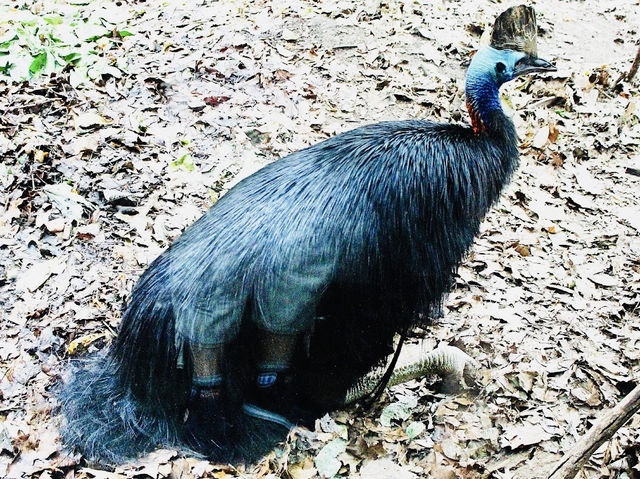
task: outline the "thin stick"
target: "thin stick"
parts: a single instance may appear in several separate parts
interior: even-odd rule
[[[636,55],[633,63],[630,69],[628,74],[626,76],[626,81],[629,82],[631,81],[637,72],[640,65],[640,46]]]
[[[580,469],[598,447],[607,440],[611,438],[614,433],[627,422],[635,412],[640,409],[640,385],[638,385],[618,404],[599,418],[592,428],[576,443],[572,450],[567,453],[556,467],[550,474],[547,479],[573,479]]]
[[[610,89],[614,89],[623,79],[630,82],[636,74],[640,65],[640,46],[636,54],[635,58],[629,71],[627,74],[621,74],[614,83]]]

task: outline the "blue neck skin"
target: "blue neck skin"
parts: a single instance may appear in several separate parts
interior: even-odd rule
[[[477,132],[486,130],[490,122],[491,117],[494,112],[498,112],[502,113],[502,108],[499,96],[499,88],[495,82],[488,78],[478,76],[471,79],[468,75],[465,88],[467,105],[474,130]]]
[[[522,53],[510,50],[498,50],[487,46],[479,49],[473,57],[467,73],[465,90],[467,103],[473,126],[476,133],[487,130],[491,124],[491,118],[497,113],[503,114],[499,94],[499,89],[502,84],[513,79],[513,74],[516,63],[526,55]],[[499,72],[495,69],[499,62],[505,68]]]

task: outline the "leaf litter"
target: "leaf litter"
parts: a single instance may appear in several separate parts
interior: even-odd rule
[[[465,121],[464,68],[484,29],[506,5],[471,2],[338,1],[218,2],[169,1],[156,4],[42,0],[0,10],[0,305],[0,477],[32,477],[335,477],[539,478],[603,412],[632,388],[640,373],[640,325],[638,315],[640,280],[640,217],[638,80],[613,82],[629,69],[637,48],[638,9],[634,1],[586,3],[537,1],[541,50],[560,67],[545,79],[527,79],[505,89],[504,102],[512,107],[521,142],[521,166],[497,207],[490,213],[445,305],[443,317],[415,335],[461,347],[482,364],[479,390],[457,395],[440,393],[428,379],[394,387],[370,410],[353,407],[318,420],[314,440],[295,434],[256,466],[235,468],[160,450],[111,472],[96,469],[60,443],[54,391],[68,360],[105,348],[117,330],[121,308],[142,270],[185,228],[240,179],[281,156],[361,124],[390,119],[425,118],[440,121]],[[637,477],[640,442],[640,419],[636,416],[592,456],[581,477]]]

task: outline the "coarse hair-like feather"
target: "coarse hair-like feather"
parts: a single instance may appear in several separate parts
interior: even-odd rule
[[[162,445],[196,452],[217,460],[251,460],[266,452],[278,437],[270,423],[245,418],[240,412],[246,388],[254,373],[256,330],[266,326],[282,331],[301,329],[281,318],[312,316],[309,348],[300,347],[293,362],[298,397],[292,401],[291,410],[300,405],[317,415],[339,404],[345,390],[373,367],[380,364],[393,349],[393,335],[426,319],[439,305],[461,259],[471,245],[481,221],[511,175],[517,163],[517,144],[513,124],[499,110],[482,116],[490,125],[480,136],[468,127],[415,120],[374,124],[346,132],[274,162],[237,184],[148,268],[135,287],[117,338],[109,351],[82,367],[61,393],[66,424],[63,434],[67,444],[79,447],[88,458],[114,464]],[[203,337],[201,311],[231,311],[235,321],[213,323],[215,339],[226,344],[223,368],[224,411],[212,411],[211,423],[199,434],[184,427],[193,371],[188,346],[177,329],[206,343],[212,337]]]

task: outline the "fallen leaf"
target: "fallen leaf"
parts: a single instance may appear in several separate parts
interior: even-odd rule
[[[544,127],[540,128],[534,136],[532,142],[532,146],[537,149],[541,149],[548,143],[549,137],[549,126],[545,125]]]
[[[299,35],[296,33],[286,28],[282,30],[282,36],[283,40],[288,41],[295,41],[299,39]]]
[[[35,263],[24,273],[19,278],[16,284],[16,289],[23,291],[28,291],[32,292],[38,289],[54,274],[58,274],[65,270],[66,257],[61,257]]]
[[[419,422],[412,422],[406,429],[406,433],[409,439],[412,440],[416,438],[422,434],[426,429],[425,423]]]
[[[523,424],[519,426],[509,427],[505,430],[501,442],[502,447],[508,447],[512,449],[516,449],[523,446],[528,446],[542,442],[549,439],[553,436],[549,433],[540,425]]]
[[[602,183],[594,177],[589,171],[585,165],[577,165],[574,170],[574,173],[579,186],[585,191],[593,195],[599,195],[604,193],[604,187]]]
[[[206,97],[202,100],[207,104],[212,106],[216,106],[229,100],[230,100],[230,96],[212,96],[210,97]]]
[[[589,279],[596,284],[606,287],[613,287],[617,285],[619,281],[614,277],[603,273],[599,273],[588,276],[588,280]]]
[[[95,111],[88,111],[75,116],[74,119],[76,129],[89,129],[95,127],[99,127],[105,125],[109,123],[105,118]]]
[[[61,183],[53,185],[48,185],[44,187],[44,191],[50,200],[64,216],[73,220],[79,220],[83,214],[83,207],[92,208],[92,205],[85,199],[74,191],[70,185],[66,183]]]
[[[342,464],[342,462],[336,458],[345,451],[347,443],[342,439],[336,438],[324,446],[315,457],[315,465],[318,472],[321,476],[328,477],[332,477],[337,474]]]
[[[365,479],[412,479],[417,476],[406,468],[399,465],[387,458],[379,459],[365,462],[360,470],[359,474],[353,476],[354,478]]]
[[[67,347],[67,353],[72,356],[76,354],[80,350],[86,350],[87,347],[94,342],[106,336],[106,333],[93,333],[75,339],[71,341]]]

